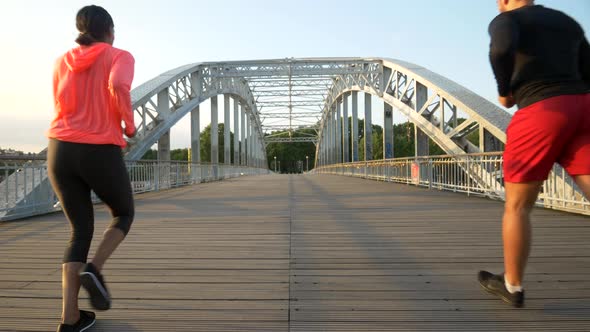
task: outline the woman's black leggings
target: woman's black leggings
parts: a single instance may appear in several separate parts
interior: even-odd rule
[[[69,244],[64,254],[63,262],[86,262],[94,230],[94,212],[91,197],[91,190],[110,208],[113,219],[109,227],[121,229],[126,236],[134,219],[134,205],[130,181],[123,158],[121,148],[115,145],[104,145],[73,143],[50,139],[47,154],[48,176],[60,202],[63,210],[71,226],[71,236]]]

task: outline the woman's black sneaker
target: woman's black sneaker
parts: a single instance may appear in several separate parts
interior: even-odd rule
[[[88,263],[80,274],[81,285],[85,288],[89,295],[91,303],[94,308],[98,310],[108,310],[111,305],[111,301],[110,296],[105,283],[103,277],[92,263]]]
[[[505,284],[504,275],[495,275],[489,272],[485,271],[479,271],[478,276],[479,282],[483,289],[489,293],[499,297],[505,302],[509,303],[515,307],[524,307],[524,291],[514,292],[516,293],[510,293],[506,288]]]
[[[95,313],[88,311],[80,310],[80,319],[76,323],[72,325],[64,324],[59,324],[56,332],[80,332],[88,330],[92,326],[94,325],[95,321]]]

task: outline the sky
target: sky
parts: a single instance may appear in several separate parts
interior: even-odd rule
[[[384,57],[404,60],[423,66],[460,84],[496,104],[496,86],[488,60],[489,40],[487,25],[497,14],[496,0],[417,0],[413,1],[387,0],[380,1],[318,0],[283,1],[279,0],[219,0],[215,1],[187,0],[143,0],[110,0],[89,2],[73,0],[48,1],[44,0],[14,1],[0,0],[0,43],[2,47],[0,66],[0,148],[11,148],[28,152],[39,152],[47,145],[45,134],[53,115],[51,84],[53,65],[57,57],[76,45],[75,15],[80,8],[89,4],[100,5],[109,11],[114,20],[116,37],[114,46],[130,51],[136,59],[134,87],[170,69],[190,63],[209,61],[268,59],[294,57]],[[537,4],[561,10],[576,19],[586,31],[590,31],[590,0],[536,0]],[[171,140],[172,148],[189,147],[190,129],[187,117],[172,129]],[[201,124],[206,125],[209,119],[201,117]]]

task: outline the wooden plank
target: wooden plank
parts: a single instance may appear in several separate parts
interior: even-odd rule
[[[291,331],[458,331],[587,330],[590,325],[590,261],[588,252],[590,233],[589,218],[543,210],[535,210],[534,246],[527,276],[527,308],[518,312],[482,291],[476,281],[476,273],[480,269],[502,272],[501,203],[480,199],[404,186],[337,177],[305,177],[302,184],[296,183],[294,191],[306,191],[305,199],[296,199],[291,229]]]
[[[113,310],[98,313],[98,321],[93,331],[487,331],[549,331],[553,330],[588,331],[590,325],[590,218],[542,209],[534,210],[534,245],[526,280],[526,308],[514,310],[481,290],[474,277],[479,269],[502,271],[501,202],[403,185],[332,176],[275,175],[234,179],[138,196],[136,220],[128,237],[105,267],[105,275],[113,296]],[[0,224],[0,331],[43,331],[55,329],[60,315],[61,256],[68,238],[68,224],[61,213]],[[90,252],[95,250],[100,234],[109,224],[109,212],[99,204],[96,214],[96,237]],[[89,304],[85,292],[80,293],[80,306],[87,309]]]

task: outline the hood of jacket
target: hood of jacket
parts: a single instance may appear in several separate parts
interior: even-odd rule
[[[67,52],[64,58],[64,60],[68,68],[73,72],[79,72],[83,71],[87,69],[94,64],[96,60],[106,49],[111,47],[111,45],[106,43],[98,42],[88,46],[83,46],[77,47]]]

